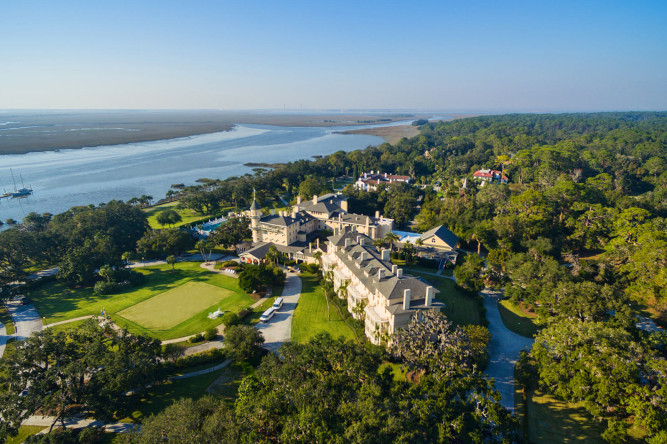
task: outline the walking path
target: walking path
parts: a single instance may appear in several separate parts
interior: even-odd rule
[[[14,322],[15,330],[14,337],[21,340],[29,337],[32,333],[42,331],[43,329],[43,323],[35,307],[31,304],[23,305],[16,300],[6,302],[6,306]]]
[[[187,373],[180,375],[178,375],[168,378],[168,380],[178,380],[190,378],[212,373],[228,366],[233,360],[229,358],[217,365],[209,368],[193,372]]]
[[[298,275],[290,272],[287,275],[282,295],[283,299],[283,306],[273,317],[268,323],[257,323],[256,328],[262,332],[265,340],[264,347],[270,351],[276,352],[283,343],[291,340],[291,329],[293,314],[300,298],[302,283]]]
[[[498,301],[502,296],[502,292],[496,292],[489,290],[484,290],[480,292],[484,297],[484,305],[488,322],[488,327],[491,337],[488,348],[490,360],[485,372],[490,377],[495,378],[495,385],[501,396],[501,404],[510,411],[514,413],[514,367],[518,360],[521,351],[530,349],[534,341],[514,333],[505,327],[502,321],[498,307]]]
[[[44,329],[49,328],[56,326],[74,322],[89,319],[94,317],[96,316],[90,315],[86,315],[88,316],[83,316],[53,323],[44,325]]]

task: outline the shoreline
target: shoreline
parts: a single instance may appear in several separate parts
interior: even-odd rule
[[[393,126],[389,126],[366,128],[343,131],[339,132],[342,134],[352,134],[371,135],[381,137],[388,143],[393,145],[400,141],[401,139],[414,137],[420,134],[419,126],[409,125],[395,125]],[[433,121],[446,121],[479,116],[475,114],[466,115],[448,115]]]
[[[233,130],[236,126],[246,124],[291,127],[329,127],[382,125],[420,117],[419,115],[393,114],[350,114],[322,115],[263,114],[220,112],[169,112],[165,111],[105,112],[88,112],[56,113],[34,113],[0,114],[0,155],[18,155],[30,153],[89,148],[177,139],[229,131]]]

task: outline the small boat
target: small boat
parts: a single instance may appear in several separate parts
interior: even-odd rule
[[[3,194],[0,195],[0,198],[6,198],[12,196],[12,194],[7,192],[6,193],[6,189]]]
[[[12,193],[10,193],[13,198],[31,195],[33,192],[33,190],[31,189],[25,188],[21,188]]]
[[[27,196],[31,195],[33,192],[32,188],[26,188],[23,182],[22,174],[20,177],[22,187],[18,189],[16,187],[16,181],[13,172],[10,167],[10,170],[14,184],[15,189],[14,192],[8,193],[13,197],[11,198],[15,198]]]

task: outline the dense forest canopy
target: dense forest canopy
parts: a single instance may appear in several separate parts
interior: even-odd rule
[[[343,191],[349,198],[350,211],[372,215],[378,210],[398,224],[421,232],[442,224],[458,235],[466,257],[454,273],[461,286],[474,291],[489,285],[503,290],[506,296],[536,314],[539,330],[533,350],[522,358],[520,375],[526,386],[537,386],[568,401],[581,402],[594,418],[609,423],[605,438],[616,442],[624,436],[624,429],[633,423],[657,440],[665,438],[659,431],[667,429],[665,333],[642,330],[636,326],[638,316],[649,316],[665,326],[667,320],[667,111],[581,114],[525,114],[477,117],[422,125],[420,136],[352,152],[338,152],[313,161],[302,160],[251,174],[170,190],[169,196],[179,198],[180,206],[208,216],[222,213],[223,209],[249,207],[255,189],[258,201],[266,207],[268,202],[331,192],[341,175],[354,178],[370,170],[409,175],[413,185],[382,186],[370,193],[348,185]],[[44,265],[60,265],[59,277],[72,285],[89,285],[98,278],[93,271],[104,265],[121,266],[124,254],[139,251],[147,257],[180,252],[189,245],[174,229],[150,232],[139,198],[133,202],[76,208],[57,216],[31,214],[19,225],[0,233],[0,284],[9,283]],[[229,246],[249,233],[240,220],[220,232],[212,241]],[[497,169],[509,178],[509,184],[482,184],[472,177],[478,169]]]

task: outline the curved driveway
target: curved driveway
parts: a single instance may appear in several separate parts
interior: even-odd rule
[[[291,337],[291,329],[293,314],[299,300],[302,286],[301,279],[295,273],[288,273],[282,294],[284,300],[282,308],[277,312],[269,322],[256,324],[256,328],[262,332],[265,340],[264,347],[270,351],[277,352],[278,348],[285,342],[290,341]]]
[[[534,340],[521,336],[507,329],[502,322],[497,304],[502,296],[502,292],[494,292],[490,290],[484,290],[480,292],[484,297],[484,306],[486,310],[486,316],[489,323],[488,327],[491,337],[488,348],[490,361],[484,373],[495,379],[495,385],[501,396],[501,404],[510,411],[514,413],[514,367],[518,360],[521,351],[531,349]]]

